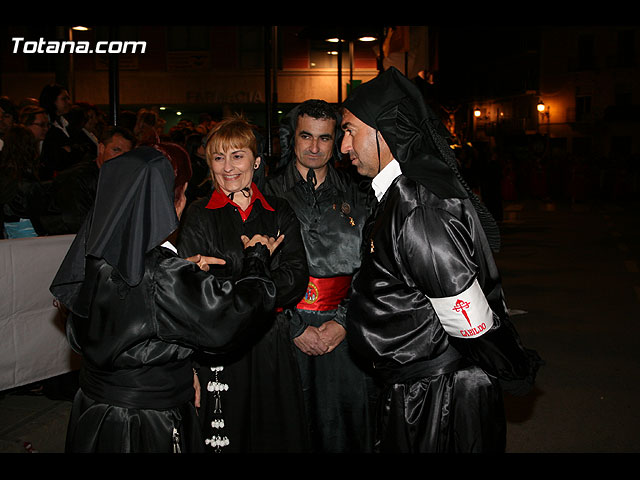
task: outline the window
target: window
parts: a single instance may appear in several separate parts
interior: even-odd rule
[[[576,97],[576,121],[583,121],[587,120],[591,113],[592,96],[583,95]]]
[[[624,30],[618,32],[617,61],[618,66],[635,66],[635,35],[633,30]]]
[[[625,83],[621,84],[616,84],[614,92],[614,104],[617,106],[628,106],[632,104],[632,85]]]
[[[104,26],[97,26],[95,29],[95,33],[96,41],[139,41],[138,28],[134,26],[118,26],[114,27]]]
[[[265,37],[264,27],[260,26],[238,26],[239,64],[240,68],[253,69],[264,68],[264,35]]]
[[[310,59],[310,69],[327,68],[332,68],[337,69],[339,56],[338,51],[341,46],[337,43],[333,43],[322,40],[311,40],[310,43],[309,55]],[[344,57],[348,58],[348,46],[346,49],[343,43],[342,51],[343,61],[343,68],[344,66]]]
[[[578,50],[577,54],[578,58],[577,66],[579,70],[586,70],[595,68],[594,38],[594,36],[590,34],[584,34],[579,37],[577,46]]]
[[[197,26],[167,26],[167,47],[168,51],[205,51],[209,50],[209,36],[207,27]]]

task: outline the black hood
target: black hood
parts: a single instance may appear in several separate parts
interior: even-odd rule
[[[130,287],[137,285],[141,280],[144,273],[145,254],[166,240],[179,224],[174,204],[174,192],[175,174],[171,162],[158,150],[149,146],[142,146],[108,161],[101,168],[94,206],[74,240],[50,288],[52,294],[76,314],[86,315],[86,308],[79,292],[85,282],[93,283],[95,274],[86,273],[87,258],[103,259],[117,272],[122,280]]]
[[[395,158],[399,163],[403,174],[423,184],[441,198],[467,198],[468,194],[455,173],[455,157],[447,141],[449,133],[435,113],[426,104],[418,88],[395,68],[392,67],[374,79],[357,87],[345,101],[343,106],[366,124],[380,132]],[[443,153],[441,148],[443,142],[447,149]]]
[[[493,249],[498,251],[500,243],[498,228],[492,216],[465,182],[458,170],[455,155],[448,142],[450,134],[440,119],[426,103],[418,87],[395,68],[391,67],[373,79],[356,88],[343,103],[343,107],[348,110],[364,123],[380,132],[395,159],[399,162],[402,174],[425,186],[440,198],[468,198],[472,201]]]

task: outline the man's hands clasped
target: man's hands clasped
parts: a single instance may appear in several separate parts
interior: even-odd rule
[[[329,320],[319,327],[311,326],[307,326],[303,333],[294,339],[294,344],[305,354],[314,356],[323,355],[331,352],[342,342],[346,335],[345,329],[338,323],[334,320]]]

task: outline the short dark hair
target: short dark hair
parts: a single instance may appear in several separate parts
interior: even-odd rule
[[[104,130],[100,136],[100,143],[105,144],[109,142],[113,137],[115,135],[120,135],[127,140],[131,142],[133,148],[136,144],[136,140],[135,136],[131,130],[127,128],[118,126],[107,126]]]
[[[329,119],[338,120],[338,111],[334,106],[323,100],[315,99],[309,99],[300,104],[298,112],[298,117],[305,115],[307,115],[315,119]]]

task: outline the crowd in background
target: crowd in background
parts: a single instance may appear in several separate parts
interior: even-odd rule
[[[95,190],[99,165],[105,160],[140,145],[158,140],[176,143],[187,149],[192,158],[194,177],[190,183],[188,197],[192,200],[209,192],[211,187],[202,142],[215,123],[208,114],[203,114],[199,124],[185,118],[165,133],[166,123],[156,111],[141,108],[138,112],[126,110],[119,113],[117,128],[109,125],[105,114],[100,108],[86,102],[72,102],[67,89],[59,84],[45,85],[38,98],[25,98],[17,102],[4,95],[0,100],[0,238],[18,238],[72,233],[76,233],[81,222],[76,218],[70,220],[70,215],[78,216],[78,212],[68,212],[71,204],[80,202],[79,198],[90,203],[90,196]],[[118,141],[113,152],[109,152],[109,146],[115,134]],[[81,213],[86,214],[88,206],[82,204]]]
[[[10,238],[75,233],[76,226],[62,225],[61,216],[65,201],[54,203],[52,190],[61,190],[59,173],[79,164],[93,163],[99,155],[99,146],[109,127],[105,112],[96,106],[83,101],[73,102],[65,86],[51,84],[44,87],[38,98],[26,98],[16,101],[6,96],[0,97],[0,217],[2,225],[0,238]],[[544,201],[569,201],[577,203],[598,199],[621,200],[637,192],[638,171],[636,159],[614,159],[562,153],[553,149],[543,137],[536,137],[519,146],[497,150],[482,142],[457,146],[456,155],[461,173],[498,221],[502,221],[505,204],[529,198]],[[131,132],[135,144],[143,144],[153,137],[181,145],[191,156],[194,174],[187,193],[188,202],[211,192],[210,177],[204,154],[203,140],[217,122],[204,111],[196,122],[187,118],[168,128],[164,119],[155,110],[143,108],[136,112],[127,110],[118,113],[118,128]]]

